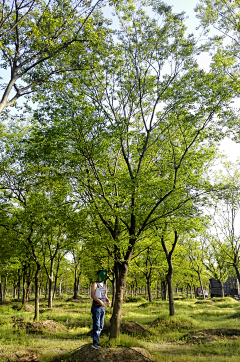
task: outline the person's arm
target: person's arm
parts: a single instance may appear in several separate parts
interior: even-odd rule
[[[111,307],[111,301],[108,299],[107,294],[108,293],[105,293],[105,297],[107,302],[107,306],[110,307]]]
[[[104,306],[104,304],[100,299],[95,296],[96,288],[97,290],[97,284],[98,283],[94,282],[91,288],[91,298],[102,306]]]

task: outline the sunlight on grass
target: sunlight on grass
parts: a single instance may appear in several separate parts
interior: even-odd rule
[[[191,336],[204,330],[220,328],[233,329],[239,329],[240,303],[230,298],[216,298],[204,300],[188,299],[179,299],[175,301],[176,313],[174,317],[169,317],[168,302],[159,300],[149,303],[144,298],[135,302],[125,303],[123,307],[124,312],[122,318],[123,322],[135,322],[143,326],[149,332],[144,334],[125,334],[121,333],[118,339],[114,341],[109,341],[109,335],[103,335],[100,339],[101,346],[107,348],[114,346],[119,346],[145,348],[151,353],[152,360],[156,362],[172,361],[183,362],[206,362],[210,361],[217,362],[239,362],[238,350],[240,350],[240,336],[227,337],[223,335],[211,338],[211,334],[205,339],[197,339],[191,343]],[[1,362],[16,361],[16,354],[33,353],[38,354],[40,362],[51,362],[55,356],[68,353],[84,344],[92,342],[90,335],[92,324],[92,317],[90,311],[91,305],[89,301],[79,303],[69,302],[65,299],[55,301],[52,311],[47,309],[46,301],[41,301],[40,308],[40,321],[52,320],[60,326],[59,331],[44,330],[34,333],[25,328],[17,328],[19,319],[26,323],[33,322],[34,313],[15,309],[22,306],[20,302],[15,302],[11,305],[0,305],[0,314]],[[112,309],[108,309],[105,318],[106,323],[110,320]]]

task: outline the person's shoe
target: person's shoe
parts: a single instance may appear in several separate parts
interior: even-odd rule
[[[101,345],[100,347],[99,343],[97,343],[98,349],[101,349]]]
[[[92,348],[96,349],[100,349],[101,348],[99,344],[95,342],[92,344]]]

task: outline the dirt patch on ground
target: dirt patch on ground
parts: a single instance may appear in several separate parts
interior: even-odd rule
[[[236,338],[236,337],[240,336],[240,329],[230,329],[223,328],[219,329],[213,329],[205,330],[194,332],[187,334],[180,339],[184,340],[188,343],[200,343],[211,342],[215,341],[219,339],[219,337],[226,337],[232,339],[232,337]]]
[[[34,312],[35,311],[35,307],[32,305],[24,305],[23,308],[25,311],[30,312]]]
[[[142,348],[106,348],[108,349],[103,348],[98,350],[93,349],[89,343],[78,350],[74,352],[70,355],[70,354],[56,358],[52,361],[56,362],[60,361],[83,362],[123,362],[125,361],[130,362],[134,361],[139,362],[146,362],[151,361],[150,357],[149,352]]]
[[[18,360],[16,361],[21,362],[38,362],[39,360],[39,356],[35,354],[25,354],[21,356],[17,354],[16,354],[18,358]]]
[[[28,333],[37,333],[48,332],[53,333],[67,331],[65,327],[58,323],[52,320],[46,320],[42,322],[26,322],[22,319],[24,318],[18,318],[14,317],[12,318],[13,322],[13,327],[20,329],[26,329]]]
[[[15,310],[19,310],[17,311],[23,310],[29,312],[33,312],[35,311],[35,307],[32,305],[24,304],[26,305],[14,305],[11,307]]]
[[[120,329],[121,333],[133,335],[141,335],[143,336],[151,333],[150,331],[136,322],[123,322],[121,323],[121,327]],[[110,332],[110,323],[106,323],[101,334],[109,334]]]

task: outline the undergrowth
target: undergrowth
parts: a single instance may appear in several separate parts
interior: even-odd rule
[[[134,322],[146,329],[149,333],[143,334],[133,333],[129,334],[121,333],[118,339],[109,341],[108,335],[103,335],[100,340],[102,348],[123,346],[133,348],[145,348],[150,352],[153,361],[170,362],[174,361],[181,362],[206,362],[210,361],[217,362],[239,362],[238,350],[240,350],[240,337],[233,334],[232,337],[216,336],[209,334],[204,335],[203,330],[226,328],[234,330],[239,328],[240,303],[231,298],[216,298],[204,300],[188,299],[179,298],[175,303],[176,312],[174,317],[169,317],[168,302],[157,300],[151,303],[141,296],[136,298],[128,298],[128,302],[124,303],[122,321],[126,323]],[[41,330],[37,333],[33,333],[23,326],[33,323],[34,312],[27,312],[22,309],[12,309],[13,304],[21,306],[20,302],[0,306],[0,329],[1,347],[0,358],[1,362],[8,362],[17,361],[18,357],[25,354],[37,354],[39,362],[50,362],[54,357],[69,353],[75,349],[87,343],[91,343],[90,333],[92,324],[92,319],[90,311],[90,301],[86,298],[79,302],[66,301],[70,297],[54,300],[52,311],[48,309],[45,299],[40,301],[40,322],[48,320],[50,325],[56,323],[60,326],[60,330]],[[111,313],[106,313],[105,322],[110,322]],[[16,326],[19,320],[22,324],[20,329]],[[194,339],[190,338],[195,335]]]

